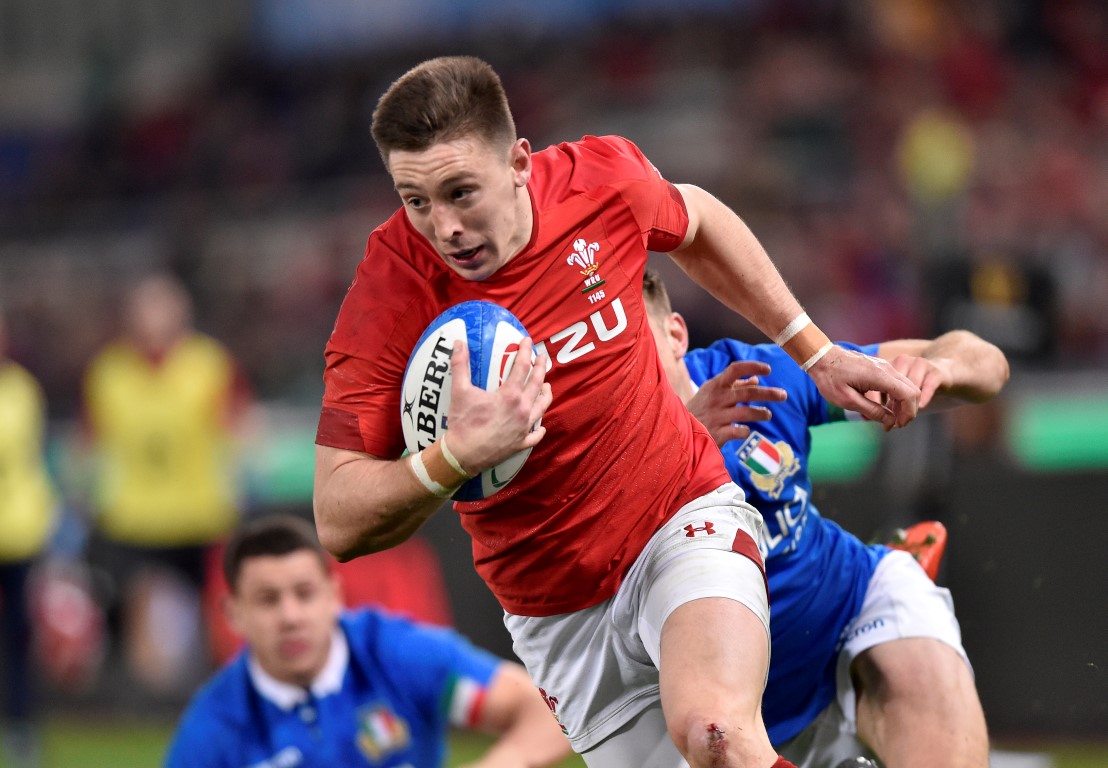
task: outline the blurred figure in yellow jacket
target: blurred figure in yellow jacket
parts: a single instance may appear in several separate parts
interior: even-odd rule
[[[28,371],[8,357],[5,320],[0,310],[0,647],[5,675],[0,686],[0,705],[5,727],[0,735],[0,742],[10,765],[20,768],[38,765],[38,748],[36,732],[36,712],[32,679],[31,618],[28,602],[28,577],[34,564],[45,551],[56,523],[56,496],[44,461],[44,441],[46,430],[46,401],[41,387]]]
[[[198,598],[204,575],[204,558],[208,547],[222,540],[238,521],[238,507],[235,426],[248,399],[248,389],[229,351],[220,342],[193,329],[192,302],[183,285],[170,275],[158,274],[141,278],[126,295],[124,333],[101,350],[87,368],[85,383],[85,419],[95,453],[93,533],[89,556],[109,586],[108,603],[110,625],[121,638],[129,670],[156,693],[186,690],[197,675],[206,672]]]

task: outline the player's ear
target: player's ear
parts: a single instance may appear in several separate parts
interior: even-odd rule
[[[679,360],[684,357],[688,350],[689,338],[688,329],[683,317],[678,312],[672,312],[669,317],[666,324],[666,331],[668,340],[676,358]]]
[[[509,157],[514,176],[514,182],[517,187],[525,187],[530,178],[532,169],[531,147],[528,140],[524,138],[519,138],[512,144]]]

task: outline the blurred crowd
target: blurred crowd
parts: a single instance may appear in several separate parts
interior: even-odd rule
[[[922,0],[875,2],[741,4],[662,23],[646,15],[610,20],[570,34],[530,30],[523,41],[499,29],[464,45],[503,71],[522,133],[538,146],[587,133],[619,132],[636,140],[669,178],[704,185],[746,217],[809,310],[836,337],[866,341],[968,326],[1003,346],[1016,363],[1089,367],[1108,361],[1108,321],[1099,308],[1108,286],[1108,9],[1093,0],[947,3]],[[444,47],[281,62],[237,49],[214,62],[208,75],[186,87],[130,92],[108,63],[89,72],[87,107],[75,123],[38,132],[7,126],[0,138],[0,301],[8,306],[12,353],[41,378],[53,415],[76,414],[82,366],[113,332],[121,282],[135,272],[159,267],[178,274],[196,298],[198,326],[229,345],[264,399],[318,403],[323,344],[369,230],[391,212],[395,200],[368,134],[368,117],[383,87],[416,58],[458,48]],[[674,302],[689,316],[695,344],[724,334],[757,339],[756,332],[678,282]]]

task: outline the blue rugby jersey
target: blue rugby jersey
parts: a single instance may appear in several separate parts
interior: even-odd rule
[[[766,532],[763,541],[771,609],[771,662],[762,711],[771,741],[777,746],[801,732],[836,696],[836,660],[845,626],[859,612],[870,578],[888,548],[880,545],[867,546],[835,523],[820,516],[811,502],[811,481],[807,471],[811,441],[809,427],[842,419],[842,411],[823,399],[811,378],[775,344],[751,345],[725,338],[704,349],[691,350],[684,358],[693,382],[699,386],[725,369],[731,362],[751,360],[768,363],[773,370],[761,383],[786,389],[789,398],[783,403],[762,403],[772,411],[772,420],[752,424],[749,438],[727,442],[721,449],[730,475],[746,492],[749,502],[764,516]],[[843,343],[844,347],[876,355],[877,345],[859,346]]]
[[[285,710],[258,692],[249,673],[247,653],[240,654],[198,692],[184,713],[166,757],[166,768],[326,768],[368,766],[388,766],[398,768],[437,768],[444,763],[449,726],[472,726],[485,691],[501,660],[477,648],[452,630],[416,624],[403,618],[365,609],[344,613],[339,624],[349,647],[349,657],[339,691],[319,696]]]

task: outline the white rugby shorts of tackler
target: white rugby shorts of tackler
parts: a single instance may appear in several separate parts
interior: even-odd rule
[[[861,652],[880,644],[911,636],[934,638],[954,649],[973,672],[962,642],[950,591],[935,585],[920,565],[909,553],[896,550],[882,558],[869,582],[861,610],[843,632],[844,643],[837,660],[837,698],[828,705],[807,728],[780,748],[780,753],[800,768],[831,764],[857,754],[871,754],[857,737],[856,699],[849,666]]]

